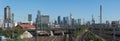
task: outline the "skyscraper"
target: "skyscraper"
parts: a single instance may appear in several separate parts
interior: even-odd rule
[[[28,21],[32,21],[32,14],[28,14]]]
[[[56,19],[54,22],[55,26],[57,23]]]
[[[102,5],[100,5],[100,24],[102,24]]]
[[[92,14],[92,24],[95,24],[95,21]]]
[[[107,19],[106,24],[110,24],[108,20]]]
[[[67,17],[63,17],[63,24],[66,25],[67,25]]]
[[[71,24],[73,26],[74,26],[76,22],[77,21],[73,18],[72,17]]]
[[[7,28],[12,26],[12,16],[10,11],[10,7],[8,6],[7,5],[4,9],[4,28]]]
[[[49,18],[50,20],[49,15],[41,15],[40,19],[41,18],[40,20],[42,21],[39,23],[44,24],[49,24]]]
[[[78,19],[78,25],[81,25],[81,19]]]
[[[6,20],[10,19],[10,7],[8,6],[7,5],[4,9],[4,20]]]
[[[42,18],[40,18],[41,14],[39,10],[37,12],[36,23],[36,28],[37,30],[40,26],[39,25],[41,21],[40,19]]]
[[[47,28],[49,23],[49,18],[50,20],[49,15],[41,15],[40,11],[38,9],[38,12],[36,20],[36,25],[40,28]]]
[[[61,24],[61,18],[62,17],[58,16],[58,24]]]
[[[29,24],[32,24],[32,14],[28,14],[28,18]]]
[[[42,18],[38,18],[42,15],[41,14],[39,10],[37,12],[36,23],[35,22],[36,26],[36,32],[40,27],[39,25],[41,21],[38,21]],[[36,33],[35,41],[37,41],[37,39],[38,33]]]
[[[72,14],[70,12],[69,21],[69,26],[71,26],[72,22]]]

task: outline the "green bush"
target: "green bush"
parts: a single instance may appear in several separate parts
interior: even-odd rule
[[[96,37],[92,32],[88,32],[87,35],[86,41],[91,41],[89,40],[98,41],[102,41],[101,38]]]
[[[4,30],[0,28],[1,29],[0,34],[2,36],[6,36],[4,37],[11,38],[12,36],[12,30],[8,29]],[[24,30],[18,27],[14,27],[13,30],[14,28],[14,37],[12,38],[17,39],[24,31]]]
[[[84,26],[81,26],[77,27],[77,28],[74,34],[74,37],[76,37],[84,32],[86,32],[84,31],[88,28],[87,27],[83,25]]]

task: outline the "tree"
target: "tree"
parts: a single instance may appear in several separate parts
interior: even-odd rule
[[[4,29],[0,28],[0,35],[4,36],[9,38],[12,37],[12,30],[10,29],[2,30]],[[15,27],[13,28],[14,32],[13,30],[14,34],[14,38],[18,38],[24,31],[24,30],[18,27]]]

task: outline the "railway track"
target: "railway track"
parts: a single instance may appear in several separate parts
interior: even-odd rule
[[[64,40],[64,36],[39,36],[41,37],[37,37],[37,41],[63,41]],[[35,37],[27,39],[24,41],[35,41]]]
[[[120,37],[118,36],[114,36],[116,37],[115,40],[113,39],[113,35],[111,34],[105,34],[108,32],[106,31],[103,33],[104,32],[99,32],[99,30],[92,30],[93,33],[98,35],[107,40],[107,41],[120,41]],[[103,34],[100,34],[98,33],[102,33]]]

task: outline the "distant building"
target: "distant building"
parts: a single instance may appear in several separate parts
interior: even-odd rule
[[[4,18],[5,20],[10,19],[11,12],[10,11],[10,7],[8,6],[7,5],[4,9]]]
[[[76,23],[75,19],[72,19],[71,22],[71,26],[77,25],[76,24]]]
[[[62,17],[58,16],[58,23],[60,26],[61,22],[61,18]]]
[[[70,12],[69,20],[68,21],[70,27],[72,24],[72,14]]]
[[[41,15],[40,11],[39,10],[37,15],[36,22],[36,26],[39,28],[48,28],[48,24],[50,23],[49,20],[50,20],[49,15]]]
[[[54,24],[57,24],[57,21],[55,19]]]
[[[109,21],[106,21],[106,24],[110,24]]]
[[[118,27],[119,23],[119,21],[112,21],[111,25],[112,23],[112,27]]]
[[[110,25],[109,21],[106,21],[106,27],[110,27]]]
[[[4,28],[11,28],[13,26],[13,22],[14,18],[13,19],[14,15],[15,14],[11,14],[10,7],[8,6],[7,5],[4,9]]]
[[[92,16],[92,23],[94,26],[95,22],[93,15]]]
[[[78,23],[77,21],[78,25],[81,25],[81,19],[78,19]]]
[[[66,25],[67,25],[68,18],[67,17],[63,17],[63,24]]]
[[[35,29],[40,28],[39,24],[40,26],[40,18],[41,14],[39,10],[38,9],[36,20],[35,25],[37,28]]]
[[[89,26],[90,26],[90,21],[87,21],[86,25]]]
[[[33,25],[32,24],[32,14],[28,14],[28,18],[29,24]]]
[[[41,15],[41,19],[40,19],[42,24],[49,24],[49,15]]]
[[[69,24],[69,17],[65,17],[65,20],[68,22],[66,22],[68,26]]]

